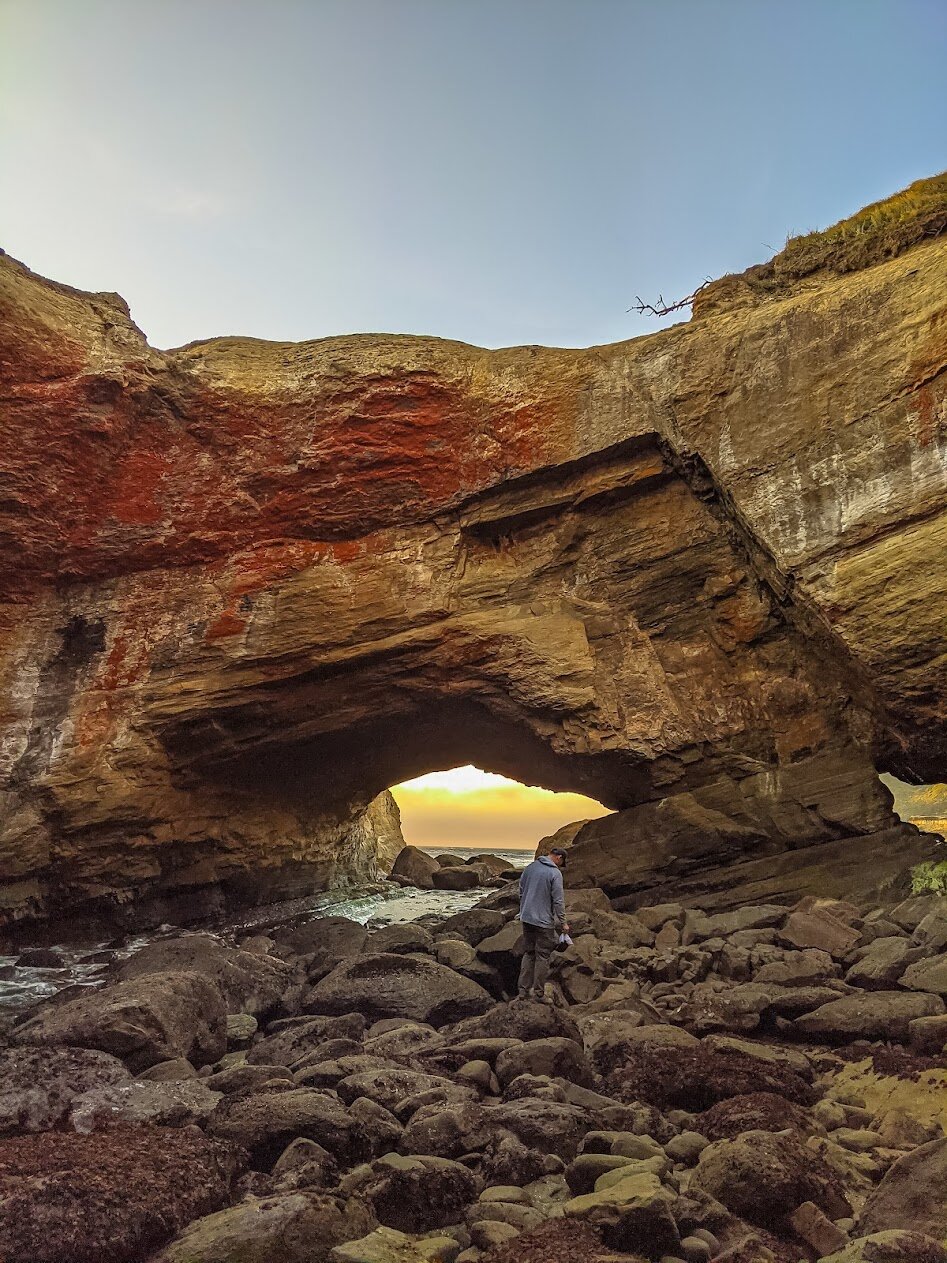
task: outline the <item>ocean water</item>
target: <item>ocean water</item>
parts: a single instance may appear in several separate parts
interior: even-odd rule
[[[154,940],[192,933],[214,933],[226,940],[256,932],[264,933],[288,922],[302,921],[318,916],[344,916],[364,924],[378,925],[412,921],[431,914],[445,918],[473,906],[488,892],[480,889],[469,891],[428,891],[380,883],[368,888],[323,891],[310,896],[254,907],[224,920],[185,927],[168,924],[146,933],[90,944],[61,943],[54,946],[60,961],[54,968],[19,964],[19,956],[0,956],[0,1015],[12,1016],[67,987],[95,987],[101,985],[110,964],[129,957]],[[464,859],[488,853],[498,855],[513,868],[520,869],[533,857],[531,851],[443,846],[423,849],[434,855],[452,852]]]

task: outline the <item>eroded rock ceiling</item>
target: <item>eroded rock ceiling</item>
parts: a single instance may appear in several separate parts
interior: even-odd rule
[[[947,239],[846,276],[824,271],[772,296],[733,280],[688,323],[634,341],[576,351],[531,347],[492,351],[430,338],[356,335],[291,345],[228,337],[165,352],[150,348],[118,296],[75,292],[0,257],[0,367],[3,393],[0,516],[1,915],[10,918],[147,898],[172,900],[210,889],[280,892],[382,869],[401,840],[386,787],[424,771],[470,761],[528,782],[590,794],[621,813],[598,826],[576,870],[630,892],[658,807],[675,819],[658,859],[672,880],[694,851],[751,862],[796,848],[836,845],[825,872],[851,871],[860,847],[885,876],[928,845],[897,824],[875,768],[925,782],[947,777]]]

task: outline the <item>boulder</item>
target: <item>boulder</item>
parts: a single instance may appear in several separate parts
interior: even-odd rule
[[[944,1013],[944,1001],[931,994],[875,991],[852,994],[825,1004],[795,1019],[795,1028],[806,1037],[827,1041],[847,1041],[880,1039],[901,1042],[907,1041],[909,1024],[915,1019]]]
[[[310,1011],[330,1014],[361,1013],[369,1018],[406,1017],[438,1027],[486,1011],[494,1003],[488,992],[476,983],[427,958],[382,953],[366,955],[341,963],[314,987],[306,1001]]]
[[[453,1045],[465,1041],[501,1038],[526,1041],[555,1037],[570,1039],[581,1045],[582,1036],[576,1021],[563,1009],[533,1001],[515,1001],[494,1005],[484,1014],[454,1024],[446,1034]]]
[[[517,1137],[525,1146],[540,1153],[551,1153],[566,1161],[571,1161],[576,1155],[580,1141],[589,1127],[589,1113],[580,1107],[563,1102],[549,1101],[527,1096],[488,1108],[488,1118]]]
[[[823,1128],[809,1110],[784,1098],[781,1094],[770,1092],[759,1092],[729,1098],[716,1104],[698,1116],[694,1123],[699,1132],[710,1140],[733,1139],[748,1131],[777,1132],[790,1128],[804,1136],[821,1133]]]
[[[89,1091],[131,1082],[131,1075],[121,1060],[102,1052],[78,1048],[62,1047],[45,1048],[25,1046],[0,1050],[0,1133],[46,1131],[64,1122],[74,1100]]]
[[[18,1044],[66,1045],[103,1051],[119,1057],[134,1072],[166,1060],[182,1056],[196,1066],[219,1060],[226,1050],[226,1008],[218,988],[197,973],[189,972],[162,972],[118,982],[66,1002],[42,1006],[36,1015],[15,1030],[14,1041]]]
[[[365,1018],[357,1011],[336,1016],[313,1016],[267,1035],[257,1041],[251,1048],[247,1056],[247,1062],[272,1065],[292,1066],[329,1040],[341,1038],[360,1041],[366,1026]]]
[[[272,956],[254,954],[223,943],[208,934],[189,934],[178,938],[160,939],[149,943],[115,968],[113,975],[118,981],[169,971],[195,972],[217,987],[229,1014],[245,1013],[260,1016],[272,1011],[278,1004],[289,983],[290,966]]]
[[[908,1038],[912,1048],[921,1054],[935,1055],[943,1051],[947,1045],[947,1015],[942,1014],[934,1016],[918,1018],[911,1021],[908,1026]]]
[[[849,969],[845,975],[845,981],[850,985],[869,990],[892,990],[907,967],[917,956],[917,950],[912,948],[910,941],[902,937],[885,936],[874,939],[856,962]]]
[[[711,915],[695,910],[687,912],[683,927],[683,942],[715,938],[723,938],[741,931],[779,926],[787,917],[786,906],[774,905],[753,905]]]
[[[561,1077],[582,1085],[591,1086],[595,1080],[595,1073],[580,1045],[570,1039],[559,1037],[548,1037],[519,1044],[499,1054],[496,1061],[496,1074],[501,1086],[505,1087],[520,1074],[547,1075]]]
[[[400,878],[408,884],[424,889],[432,889],[434,874],[442,871],[437,861],[419,848],[407,845],[399,852],[391,872],[392,877]]]
[[[833,914],[830,905],[825,907],[813,906],[797,909],[787,918],[778,935],[780,942],[789,947],[803,949],[814,948],[825,952],[835,958],[844,957],[858,941],[859,935],[857,931]]]
[[[824,1256],[819,1263],[947,1263],[947,1250],[940,1242],[918,1232],[893,1229],[859,1237],[832,1254]]]
[[[196,1128],[116,1127],[107,1132],[82,1135],[62,1131],[0,1139],[0,1257],[7,1263],[104,1263],[103,1244],[107,1243],[109,1263],[140,1263],[188,1222],[227,1203],[235,1162],[226,1147],[207,1139]]]
[[[947,952],[909,965],[900,978],[900,985],[916,991],[932,993],[947,998]]]
[[[392,1111],[402,1100],[433,1090],[439,1090],[445,1097],[450,1096],[461,1101],[477,1099],[477,1094],[473,1088],[456,1085],[451,1079],[398,1066],[392,1066],[385,1069],[361,1072],[345,1077],[338,1082],[336,1089],[341,1099],[349,1103],[362,1096],[374,1101]]]
[[[208,1088],[204,1080],[193,1079],[184,1081],[164,1082],[136,1081],[93,1088],[73,1098],[69,1114],[69,1124],[76,1131],[85,1133],[110,1127],[119,1122],[129,1125],[151,1124],[176,1127],[205,1123],[221,1098],[221,1094]]]
[[[708,1109],[718,1101],[758,1092],[775,1092],[796,1103],[807,1104],[813,1094],[808,1082],[788,1066],[770,1063],[733,1048],[715,1048],[702,1041],[699,1047],[645,1046],[638,1048],[611,1071],[607,1081],[620,1099],[646,1102],[660,1109],[681,1109],[697,1112]]]
[[[476,889],[481,885],[481,873],[476,869],[466,866],[438,868],[432,875],[433,888],[438,890],[457,891]]]
[[[362,1123],[335,1096],[305,1088],[276,1092],[259,1092],[225,1098],[218,1104],[208,1122],[208,1129],[211,1134],[233,1142],[248,1152],[255,1169],[270,1170],[289,1143],[299,1137],[316,1141],[344,1166],[371,1152],[371,1139]]]
[[[344,1178],[339,1187],[343,1195],[360,1197],[370,1204],[380,1224],[406,1232],[419,1233],[456,1223],[461,1219],[466,1208],[476,1200],[482,1187],[477,1175],[461,1164],[444,1158],[390,1153],[368,1165],[357,1168]]]
[[[299,1190],[259,1198],[250,1196],[235,1206],[197,1220],[159,1254],[153,1263],[245,1263],[326,1263],[334,1246],[367,1234],[376,1224],[368,1207],[354,1199],[345,1200],[322,1192]]]
[[[368,934],[364,925],[341,916],[315,917],[291,928],[276,930],[274,937],[277,944],[291,954],[303,956],[314,953],[336,962],[348,956],[357,954],[363,950]]]
[[[448,1106],[432,1105],[422,1107],[414,1113],[405,1128],[399,1147],[407,1154],[458,1159],[467,1154],[484,1149],[498,1130],[498,1125],[478,1101],[472,1100]]]
[[[395,922],[374,932],[367,941],[367,950],[372,953],[421,953],[430,954],[435,946],[432,934],[422,926],[409,922]]]
[[[435,938],[450,938],[457,937],[474,946],[484,939],[499,932],[505,923],[502,913],[493,909],[476,907],[447,918],[435,929]]]
[[[857,1222],[858,1234],[867,1235],[887,1229],[907,1229],[926,1234],[940,1241],[947,1238],[947,1138],[940,1138],[917,1148],[898,1159],[888,1170],[865,1204]]]
[[[746,1132],[734,1139],[716,1141],[702,1151],[692,1177],[692,1183],[712,1196],[733,1212],[755,1225],[776,1232],[787,1231],[790,1214],[806,1202],[812,1202],[831,1219],[849,1215],[850,1207],[837,1176],[819,1157],[791,1132],[777,1133],[757,1130]]]
[[[394,1229],[382,1226],[362,1238],[334,1247],[329,1254],[330,1263],[455,1263],[460,1247],[453,1237],[427,1237],[422,1240]]]
[[[654,1174],[641,1172],[627,1176],[607,1188],[574,1198],[564,1204],[563,1211],[566,1216],[583,1220],[592,1226],[605,1244],[613,1250],[639,1255],[643,1249],[651,1259],[677,1255],[680,1238],[672,1212],[674,1196]]]

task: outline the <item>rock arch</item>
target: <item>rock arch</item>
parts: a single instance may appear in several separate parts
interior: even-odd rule
[[[545,787],[585,792],[617,810],[576,845],[577,872],[627,893],[658,803],[678,821],[654,864],[671,874],[779,855],[790,848],[839,844],[824,864],[850,875],[859,846],[904,861],[918,851],[917,835],[898,828],[875,766],[915,779],[943,779],[947,736],[946,569],[945,241],[936,241],[860,274],[823,276],[773,298],[734,290],[687,325],[616,346],[569,352],[530,347],[493,352],[433,339],[362,336],[293,345],[227,338],[163,353],[150,348],[117,297],[68,290],[0,257],[7,432],[0,618],[4,778],[0,858],[5,917],[219,887],[371,871],[376,847],[394,845],[394,826],[381,793],[391,783],[437,766],[470,761]],[[681,837],[706,840],[692,864]]]

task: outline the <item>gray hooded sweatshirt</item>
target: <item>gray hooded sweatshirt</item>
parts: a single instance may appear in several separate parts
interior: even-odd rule
[[[539,927],[561,931],[565,921],[565,911],[562,873],[554,861],[547,856],[543,856],[527,865],[520,878],[520,920],[524,923]]]

